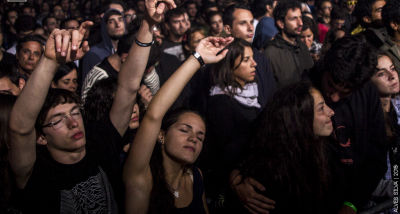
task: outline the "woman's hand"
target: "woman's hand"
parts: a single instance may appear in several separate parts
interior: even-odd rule
[[[234,40],[233,37],[221,38],[223,37],[208,37],[202,40],[201,40],[199,44],[196,49],[196,52],[198,52],[202,58],[204,62],[204,63],[209,64],[215,63],[223,59],[226,55],[228,51],[228,49],[222,50]],[[220,51],[223,50],[222,52]]]

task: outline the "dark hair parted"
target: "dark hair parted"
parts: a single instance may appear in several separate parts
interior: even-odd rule
[[[37,118],[35,126],[36,130],[38,136],[42,134],[43,134],[42,127],[44,124],[47,115],[50,109],[55,107],[59,105],[66,104],[75,103],[80,106],[81,102],[80,97],[78,96],[74,93],[70,91],[63,89],[50,89],[40,112]]]
[[[21,50],[24,43],[32,41],[39,43],[41,51],[41,55],[44,51],[43,45],[46,43],[43,41],[43,37],[42,37],[38,35],[28,35],[19,40],[18,41],[16,48],[16,52],[18,53]]]
[[[245,40],[236,38],[233,42],[226,47],[229,50],[225,58],[216,64],[212,73],[212,77],[213,85],[216,85],[222,89],[226,89],[229,95],[232,96],[236,94],[238,88],[242,89],[241,85],[236,81],[234,74],[234,70],[239,67],[243,60],[245,47],[250,47],[251,49],[251,44]],[[240,57],[240,62],[236,66],[235,62],[238,57]]]
[[[233,4],[225,9],[223,15],[223,21],[224,25],[228,25],[228,26],[232,27],[233,21],[234,20],[233,13],[234,13],[236,9],[240,9],[249,10],[250,12],[250,8],[244,4]]]
[[[327,52],[323,60],[322,68],[321,72],[328,72],[330,75],[334,83],[338,85],[343,85],[350,89],[356,89],[362,86],[365,82],[369,80],[377,64],[377,60],[376,49],[368,43],[363,35],[356,35],[358,36],[346,37],[337,40]]]
[[[301,3],[295,0],[293,1],[287,0],[285,1],[281,0],[283,1],[279,1],[273,12],[273,16],[275,21],[275,26],[277,21],[280,21],[284,22],[285,20],[285,18],[289,10],[301,9]],[[279,27],[277,26],[276,25],[277,29],[278,29],[281,31]]]
[[[314,109],[314,100],[311,94],[312,87],[310,83],[301,82],[289,85],[276,92],[272,100],[260,115],[256,132],[255,138],[251,146],[251,154],[244,163],[241,170],[244,176],[249,176],[254,178],[264,184],[272,185],[271,190],[276,183],[277,191],[282,191],[299,200],[305,195],[309,195],[318,200],[326,188],[328,176],[327,164],[324,145],[321,138],[316,136],[313,131]]]
[[[385,27],[389,34],[389,35],[393,36],[395,31],[391,26],[391,23],[400,24],[400,1],[392,0],[387,2],[382,11],[382,21]]]
[[[74,62],[68,62],[68,63],[60,65],[55,75],[54,76],[53,81],[56,85],[60,79],[67,75],[71,72],[73,71],[73,69],[77,70],[77,67]]]
[[[150,204],[148,213],[153,214],[166,213],[164,214],[174,213],[175,206],[174,203],[174,197],[170,190],[169,186],[165,179],[165,170],[163,166],[162,148],[160,143],[156,143],[151,159],[150,163],[151,171],[153,179],[153,186],[150,199]],[[205,124],[204,118],[198,113],[194,111],[187,109],[183,108],[179,108],[172,111],[167,112],[162,121],[161,129],[167,133],[170,127],[178,121],[180,116],[186,113],[193,113],[199,115]],[[186,167],[189,168],[190,166]]]

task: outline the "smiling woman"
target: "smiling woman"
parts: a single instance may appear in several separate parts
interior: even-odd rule
[[[277,202],[273,213],[337,213],[341,205],[340,198],[336,194],[338,189],[332,189],[331,183],[339,181],[332,172],[331,168],[332,164],[329,153],[330,145],[325,137],[331,135],[333,130],[331,118],[335,113],[325,103],[321,93],[308,83],[296,83],[280,89],[274,96],[273,100],[260,115],[254,140],[251,145],[250,155],[242,166],[241,171],[246,177],[252,177],[264,185],[267,189],[261,193]]]

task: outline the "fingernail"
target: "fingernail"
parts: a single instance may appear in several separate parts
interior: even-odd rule
[[[57,52],[61,52],[61,49],[59,48],[58,47]]]
[[[72,48],[75,49],[78,47],[75,45],[74,44]]]
[[[67,54],[64,52],[62,52],[61,55],[64,56]]]

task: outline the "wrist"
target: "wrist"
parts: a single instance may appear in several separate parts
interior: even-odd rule
[[[201,67],[205,66],[205,63],[202,57],[201,57],[200,53],[196,52],[198,51],[193,51],[195,52],[192,52],[192,56],[199,62],[200,66]]]

